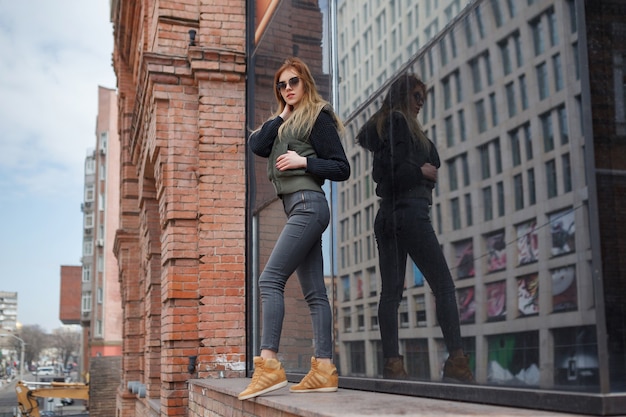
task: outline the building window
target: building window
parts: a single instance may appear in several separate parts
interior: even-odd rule
[[[86,159],[85,164],[85,174],[87,175],[91,175],[95,173],[96,168],[95,159],[94,159],[91,157],[90,157]]]
[[[490,186],[483,188],[483,203],[484,217],[484,221],[488,221],[493,219],[493,208],[492,191]]]
[[[490,87],[493,83],[493,75],[491,63],[490,59],[490,55],[487,51],[483,56],[484,57],[485,65],[486,76],[487,80],[487,83]]]
[[[536,204],[536,191],[535,176],[534,169],[530,168],[527,172],[528,185],[529,199],[529,205],[533,205]]]
[[[464,114],[464,109],[463,111],[462,109],[458,111],[458,116],[459,132],[460,140],[461,142],[465,142],[467,137],[466,132],[466,128]]]
[[[511,152],[512,162],[513,166],[517,166],[521,164],[521,157],[520,144],[518,131],[517,129],[509,133]]]
[[[453,117],[449,116],[445,118],[444,124],[446,139],[446,143],[448,147],[450,147],[454,146],[454,134]]]
[[[450,191],[454,191],[458,189],[458,177],[456,165],[456,159],[452,159],[447,162],[449,181],[449,183]]]
[[[549,92],[549,88],[547,67],[545,62],[536,67],[538,90],[540,100],[547,99]]]
[[[533,146],[531,133],[530,126],[529,124],[525,124],[523,127],[523,131],[525,140],[526,150],[526,156],[528,161],[532,160],[533,156]]]
[[[528,97],[527,92],[526,79],[525,75],[521,75],[519,78],[519,86],[521,101],[521,106],[523,110],[529,109],[528,108]]]
[[[511,18],[514,18],[516,15],[516,1],[518,0],[507,0],[507,4],[509,12]]]
[[[549,152],[554,150],[554,135],[551,114],[547,113],[540,116],[544,146],[544,152]]]
[[[451,206],[452,224],[453,231],[454,230],[459,230],[461,227],[461,222],[460,203],[458,198],[453,198],[450,202]]]
[[[545,163],[546,169],[546,173],[547,195],[548,198],[552,198],[557,196],[557,183],[556,164],[554,159],[549,161]]]
[[[570,29],[571,33],[576,33],[577,31],[577,17],[576,4],[576,0],[568,0],[569,16],[569,21]]]
[[[88,214],[84,216],[84,227],[87,228],[93,228],[94,224],[94,215],[92,214]]]
[[[562,106],[557,109],[558,116],[559,132],[561,140],[561,145],[566,145],[569,141],[569,136],[567,120],[567,115],[565,107]]]
[[[505,214],[505,198],[504,187],[503,182],[499,182],[496,184],[497,194],[497,198],[498,216],[502,218]]]
[[[442,221],[441,210],[441,206],[438,202],[435,207],[436,215],[436,221],[437,229],[437,233],[440,234],[442,233]]]
[[[566,193],[572,191],[572,182],[571,169],[570,158],[569,154],[563,154],[562,157],[562,162],[563,182],[564,192]]]
[[[102,337],[103,335],[103,323],[101,319],[99,319],[96,321],[95,330],[95,337]]]
[[[498,174],[502,173],[503,170],[502,163],[501,151],[500,142],[498,138],[497,138],[492,141],[493,145],[494,152],[495,164],[496,173]]]
[[[427,316],[425,299],[425,295],[416,295],[414,298],[416,323],[417,327],[427,327]]]
[[[485,30],[483,22],[482,12],[482,8],[478,6],[475,10],[475,14],[477,25],[478,31],[481,39],[485,38]]]
[[[512,66],[508,39],[505,39],[498,44],[501,54],[503,71],[505,76],[512,72]]]
[[[545,41],[543,31],[541,18],[538,18],[530,23],[533,40],[534,51],[536,56],[542,54],[545,50]]]
[[[556,15],[553,8],[547,12],[551,46],[555,46],[559,44],[558,28],[556,19]]]
[[[447,65],[448,61],[448,55],[447,50],[446,39],[444,36],[439,42],[439,49],[441,64],[443,66]]]
[[[466,223],[468,227],[472,225],[473,225],[473,218],[472,203],[471,194],[467,194],[464,196],[465,202],[466,222]]]
[[[482,173],[481,179],[485,180],[486,179],[490,178],[491,174],[490,171],[490,167],[489,148],[488,143],[479,147],[479,153],[481,169],[481,175]]]
[[[514,83],[510,81],[505,87],[507,100],[508,116],[511,117],[515,116],[517,112],[515,98],[516,100],[515,94]]]
[[[562,70],[561,59],[560,54],[555,54],[552,59],[553,63],[553,68],[555,84],[555,91],[559,91],[563,89],[564,85]]]
[[[502,11],[500,5],[500,0],[491,0],[491,5],[493,10],[493,14],[495,19],[496,26],[498,27],[502,26],[503,22],[503,16]]]
[[[399,327],[402,328],[408,328],[409,326],[409,316],[408,303],[406,298],[403,298],[401,302],[400,303],[398,310],[399,318]]]
[[[470,182],[470,175],[468,158],[466,153],[465,153],[461,155],[460,155],[462,167],[463,181],[463,185],[465,186],[469,186]]]
[[[524,63],[523,54],[523,50],[522,46],[521,39],[519,32],[517,32],[512,35],[513,42],[515,47],[516,63],[518,68],[522,67],[523,63]]]
[[[452,100],[451,93],[452,95],[450,79],[451,78],[447,77],[446,78],[442,80],[442,86],[444,98],[444,107],[445,109],[449,109],[452,104]]]
[[[515,210],[520,210],[524,208],[523,187],[522,174],[518,174],[513,177],[514,186],[515,206]]]
[[[460,75],[458,70],[452,74],[452,78],[454,79],[455,84],[456,98],[456,102],[458,103],[462,103],[463,101],[463,92],[461,80]]]
[[[82,282],[90,282],[91,280],[91,265],[89,264],[85,265],[83,265],[82,272]]]
[[[484,100],[482,100],[482,99],[475,103],[476,115],[476,116],[478,123],[478,129],[480,133],[484,132],[487,130],[487,126],[485,109]]]
[[[464,23],[465,33],[465,37],[467,44],[468,48],[474,45],[475,44],[474,31],[472,27],[470,17],[469,19],[469,16],[465,18]]]
[[[83,292],[82,297],[81,308],[81,312],[90,312],[92,308],[92,303],[91,292]]]
[[[479,61],[478,59],[474,59],[469,62],[472,77],[473,87],[473,92],[476,93],[480,92],[482,89],[482,85],[480,69]]]
[[[497,104],[496,100],[495,93],[491,93],[489,96],[492,120],[492,126],[497,126],[498,124],[498,119]]]
[[[95,192],[94,194],[95,189],[95,185],[93,184],[87,184],[85,187],[85,202],[93,202],[95,198]]]
[[[93,255],[93,241],[89,240],[90,241],[85,241],[83,245],[83,254],[84,256],[88,256]]]

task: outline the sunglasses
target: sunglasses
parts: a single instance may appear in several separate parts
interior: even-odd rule
[[[289,84],[289,87],[293,88],[299,84],[300,78],[298,77],[291,77],[287,82],[283,81],[276,83],[276,87],[279,91],[283,91]]]
[[[418,93],[414,93],[413,98],[414,96],[415,101],[419,104],[423,104],[424,102],[424,97],[420,94],[422,93],[416,92]]]

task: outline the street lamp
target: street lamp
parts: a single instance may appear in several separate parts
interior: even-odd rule
[[[10,333],[0,333],[0,336],[4,337],[5,336],[10,336],[18,340],[21,344],[20,366],[20,380],[23,376],[24,372],[24,360],[25,344],[26,344],[23,339]]]

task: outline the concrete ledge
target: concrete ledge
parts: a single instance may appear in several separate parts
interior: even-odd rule
[[[189,381],[189,417],[298,417],[355,417],[372,416],[383,417],[402,416],[406,417],[429,416],[450,416],[549,417],[581,416],[579,414],[572,414],[461,402],[355,390],[341,388],[335,393],[318,393],[294,394],[289,392],[289,386],[251,400],[239,401],[236,396],[250,383],[250,378],[227,378],[225,379],[195,379]]]

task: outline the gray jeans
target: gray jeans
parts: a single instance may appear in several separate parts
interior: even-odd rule
[[[287,280],[296,271],[304,297],[310,309],[314,338],[314,357],[319,358],[332,358],[332,315],[324,281],[322,249],[322,234],[330,222],[330,213],[328,203],[324,194],[316,191],[301,191],[283,196],[283,206],[288,219],[278,239],[267,263],[259,279],[259,283],[262,305],[262,330],[261,349],[267,349],[278,352],[284,316],[284,291]]]

